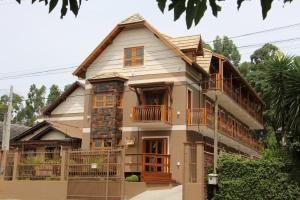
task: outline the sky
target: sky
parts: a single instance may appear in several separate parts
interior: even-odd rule
[[[156,0],[94,0],[84,1],[77,17],[70,12],[61,20],[59,7],[48,15],[48,8],[41,3],[31,4],[25,0],[19,5],[13,0],[0,0],[0,94],[8,93],[10,85],[13,85],[15,92],[26,97],[30,85],[34,83],[38,86],[45,85],[49,88],[53,84],[59,85],[61,89],[67,84],[74,82],[77,78],[72,76],[72,72],[90,53],[114,27],[118,23],[133,14],[139,13],[153,26],[160,32],[173,36],[177,36],[201,34],[203,39],[208,42],[213,40],[218,35],[235,36],[277,27],[300,23],[300,1],[295,0],[292,4],[283,5],[282,1],[274,1],[272,8],[266,20],[262,20],[260,2],[256,0],[244,2],[241,9],[237,12],[236,0],[229,0],[218,3],[223,7],[217,18],[211,14],[211,10],[207,11],[199,24],[187,30],[184,15],[174,23],[172,12],[161,13],[157,6]],[[244,46],[300,37],[300,26],[295,26],[290,28],[266,33],[233,39],[242,55],[242,61],[247,61],[254,50],[258,49],[261,45],[241,48]],[[275,43],[285,53],[291,55],[300,55],[300,39],[288,42]],[[50,71],[46,73],[27,76],[17,76],[23,74],[48,70],[53,70],[57,68],[66,68],[59,71]]]

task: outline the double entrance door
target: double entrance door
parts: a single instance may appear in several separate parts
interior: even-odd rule
[[[169,173],[169,156],[167,150],[167,139],[165,138],[146,138],[148,139],[143,139],[143,172],[156,173]]]

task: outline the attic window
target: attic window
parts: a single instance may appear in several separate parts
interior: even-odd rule
[[[130,48],[125,48],[124,51],[124,66],[136,66],[143,65],[144,63],[144,47],[134,47]]]

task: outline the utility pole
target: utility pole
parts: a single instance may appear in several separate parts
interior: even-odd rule
[[[215,98],[215,102],[214,115],[214,156],[213,169],[213,173],[216,174],[217,174],[217,168],[218,152],[218,97],[216,94]]]
[[[8,105],[8,109],[6,114],[4,114],[3,132],[2,141],[2,150],[5,151],[9,150],[10,134],[11,121],[12,113],[12,108],[13,90],[13,86],[11,86],[10,89],[9,100]]]

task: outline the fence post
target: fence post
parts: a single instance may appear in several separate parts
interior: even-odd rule
[[[19,153],[17,150],[14,154],[14,160],[13,171],[13,175],[12,180],[14,180],[12,181],[17,180],[18,174],[19,157]]]
[[[191,144],[187,142],[188,143],[184,143],[184,183],[189,183],[190,181],[190,158],[191,148]]]
[[[4,150],[2,153],[0,167],[0,180],[4,180],[5,178],[5,172],[7,161],[7,157],[8,151]]]
[[[196,158],[197,168],[196,178],[197,176],[196,182],[199,183],[200,183],[200,191],[201,199],[204,199],[205,197],[204,192],[205,181],[204,166],[205,162],[204,157],[204,143],[202,142],[196,142],[196,153],[197,157]]]
[[[66,164],[67,164],[66,159],[67,161],[66,156],[67,158],[66,154],[67,154],[66,150],[63,150],[62,153],[61,158],[61,162],[60,177],[60,181],[64,181],[65,180]]]
[[[183,165],[184,169],[183,174],[182,198],[183,200],[187,200],[187,190],[186,186],[189,182],[190,184],[190,166],[191,158],[190,160],[191,148],[191,143],[187,142],[185,143],[184,144],[184,161]]]

